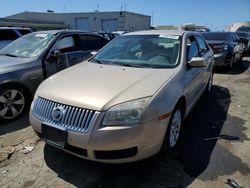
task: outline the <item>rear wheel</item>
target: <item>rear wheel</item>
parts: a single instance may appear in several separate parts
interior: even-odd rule
[[[21,116],[27,108],[29,102],[28,98],[28,94],[24,88],[17,86],[4,86],[4,87],[0,89],[0,120],[4,121],[8,121],[13,120]]]

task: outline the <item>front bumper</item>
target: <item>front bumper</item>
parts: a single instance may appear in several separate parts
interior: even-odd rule
[[[67,146],[63,148],[57,146],[52,143],[46,142],[49,144],[79,157],[90,160],[108,163],[123,163],[141,160],[149,157],[159,152],[162,144],[169,120],[169,118],[164,119],[160,121],[158,119],[142,124],[127,126],[113,126],[100,128],[104,113],[100,113],[95,122],[89,129],[86,133],[82,133],[71,131],[67,131]],[[42,122],[34,117],[32,113],[32,109],[31,107],[30,116],[30,122],[34,130],[38,135],[42,136],[42,124],[47,122]],[[54,125],[50,125],[56,128],[58,128]]]
[[[215,66],[225,66],[229,64],[230,64],[231,59],[228,55],[228,52],[220,52],[222,53],[218,53],[214,54]]]

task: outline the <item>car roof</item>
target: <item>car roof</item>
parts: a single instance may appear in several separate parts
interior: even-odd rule
[[[56,34],[54,35],[58,34],[71,33],[82,33],[91,34],[95,34],[87,31],[79,30],[44,30],[46,31],[42,31],[32,32],[35,33],[39,33],[52,34]]]
[[[210,32],[201,32],[202,35],[203,33],[206,34],[224,34],[237,33],[235,32],[228,31],[228,32],[221,31],[214,31]]]
[[[0,27],[0,30],[11,29],[25,30],[31,30],[31,28],[17,27]]]
[[[185,33],[196,33],[198,32],[194,32],[179,30],[148,30],[144,31],[140,31],[132,32],[124,34],[125,35],[176,35],[181,36]]]

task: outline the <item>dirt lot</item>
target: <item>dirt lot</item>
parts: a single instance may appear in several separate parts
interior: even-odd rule
[[[214,79],[214,84],[211,95],[202,97],[185,122],[185,132],[182,145],[179,152],[171,156],[163,155],[158,155],[146,160],[130,164],[116,165],[102,164],[88,161],[72,156],[50,146],[46,145],[36,137],[28,123],[28,115],[14,122],[6,124],[0,125],[0,187],[109,187],[198,187],[196,188],[205,187],[231,187],[225,183],[228,179],[232,179],[245,188],[250,187],[250,98],[250,58],[245,58],[243,63],[235,67],[231,72],[224,69],[217,70]],[[221,135],[229,135],[240,140],[215,139]]]

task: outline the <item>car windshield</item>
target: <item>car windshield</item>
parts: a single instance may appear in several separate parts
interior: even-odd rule
[[[246,26],[243,26],[239,28],[238,27],[237,32],[240,31],[246,32],[250,32],[250,27]]]
[[[227,33],[201,33],[203,37],[207,40],[216,40],[223,41],[227,41]]]
[[[0,51],[0,55],[4,55],[16,57],[31,58],[35,58],[39,56],[48,46],[54,37],[54,35],[53,34],[39,33],[31,33],[20,38],[11,43]]]
[[[111,42],[96,55],[92,60],[94,62],[104,64],[109,64],[123,66],[136,67],[165,68],[169,68],[174,67],[178,64],[179,60],[180,44],[180,36],[170,35],[126,35],[118,37]]]

